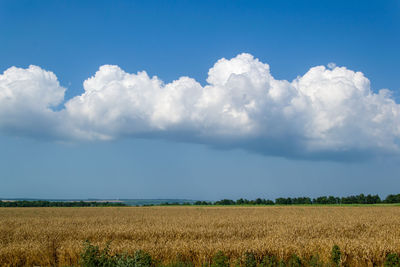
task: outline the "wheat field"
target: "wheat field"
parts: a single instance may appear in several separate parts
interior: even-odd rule
[[[132,252],[139,249],[147,251],[154,259],[165,263],[172,262],[178,257],[191,261],[198,265],[209,261],[217,251],[222,250],[233,261],[242,257],[244,252],[251,251],[259,258],[265,255],[274,255],[281,259],[286,259],[294,253],[303,259],[318,254],[322,260],[328,261],[332,247],[335,243],[342,249],[342,264],[353,266],[382,266],[387,253],[392,252],[400,253],[400,207],[386,206],[353,207],[349,206],[298,206],[239,207],[216,207],[174,206],[170,207],[46,208],[0,208],[0,266],[70,266],[78,264],[84,241],[88,240],[102,248],[110,240],[111,253]]]

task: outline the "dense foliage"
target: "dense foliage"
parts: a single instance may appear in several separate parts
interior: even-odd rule
[[[25,200],[21,200],[23,201],[0,201],[0,207],[96,207],[119,206],[125,206],[127,205],[121,202],[111,202],[79,201],[53,201],[35,200],[31,201]]]
[[[383,203],[385,204],[400,203],[400,194],[394,195],[389,195],[383,200],[377,195],[367,195],[362,194],[358,195],[344,197],[324,196],[314,198],[307,197],[287,198],[278,198],[273,201],[268,199],[264,199],[258,198],[254,200],[249,200],[241,198],[235,201],[230,199],[223,199],[215,202],[199,201],[194,202],[194,205],[293,205],[300,204],[304,205],[321,204],[378,204]],[[174,203],[164,203],[164,205],[171,205]],[[189,202],[184,204],[189,205]]]

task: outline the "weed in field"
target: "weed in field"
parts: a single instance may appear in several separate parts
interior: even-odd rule
[[[84,250],[82,254],[81,255],[81,266],[86,267],[95,267],[99,266],[104,267],[110,267],[115,266],[115,263],[109,253],[109,243],[107,243],[106,247],[102,250],[100,250],[98,246],[96,246],[92,245],[89,241],[86,241],[84,246]]]
[[[120,255],[115,257],[115,266],[118,267],[134,267],[135,265],[135,259],[133,257],[126,253],[124,253]]]
[[[341,256],[341,252],[339,246],[335,245],[332,247],[331,254],[331,259],[332,263],[336,266],[340,266]]]
[[[279,262],[275,256],[273,255],[266,255],[263,259],[260,265],[260,267],[275,267],[279,266]]]
[[[315,255],[313,255],[310,259],[308,265],[311,267],[323,267],[324,265],[324,264],[320,259],[319,255],[317,254]]]
[[[244,267],[257,267],[257,261],[255,256],[254,253],[250,252],[245,252],[244,257]]]
[[[400,267],[400,256],[398,254],[394,253],[391,253],[387,255],[386,258],[384,265],[386,267]]]
[[[152,259],[150,255],[146,252],[142,250],[137,250],[134,255],[134,259],[135,267],[147,267],[152,265]]]
[[[214,256],[212,262],[211,267],[229,267],[229,259],[222,251],[218,251]]]
[[[302,263],[301,259],[295,254],[293,254],[288,261],[287,265],[285,266],[290,267],[299,267],[303,266]]]

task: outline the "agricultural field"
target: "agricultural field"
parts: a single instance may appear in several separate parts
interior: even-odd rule
[[[220,251],[225,255],[232,266],[240,264],[246,252],[251,252],[259,263],[266,256],[274,256],[280,260],[287,260],[295,254],[301,259],[310,259],[318,254],[320,262],[330,262],[332,246],[338,245],[341,251],[340,266],[383,266],[387,253],[400,253],[400,207],[392,206],[239,206],[226,207],[216,206],[211,207],[191,206],[153,207],[103,207],[63,208],[0,208],[0,266],[20,265],[33,266],[79,266],[80,258],[86,239],[103,249],[109,242],[110,254],[133,253],[139,249],[149,253],[156,263],[169,264],[181,260],[200,266],[211,262],[215,254]]]

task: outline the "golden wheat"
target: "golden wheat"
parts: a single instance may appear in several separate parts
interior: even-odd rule
[[[110,240],[112,253],[133,252],[141,248],[150,253],[154,259],[167,263],[173,261],[178,257],[190,260],[198,265],[211,259],[215,252],[221,250],[232,259],[238,259],[247,251],[252,251],[259,258],[270,253],[282,259],[286,259],[295,253],[302,258],[309,258],[317,253],[323,261],[328,261],[333,244],[338,244],[343,253],[342,262],[352,266],[365,266],[382,265],[386,254],[390,252],[400,253],[400,207],[387,206],[367,207],[311,207],[305,206],[263,207],[145,207],[93,208],[0,208],[0,264],[4,266],[28,265],[54,266],[77,265],[84,241],[88,240],[102,248]]]

